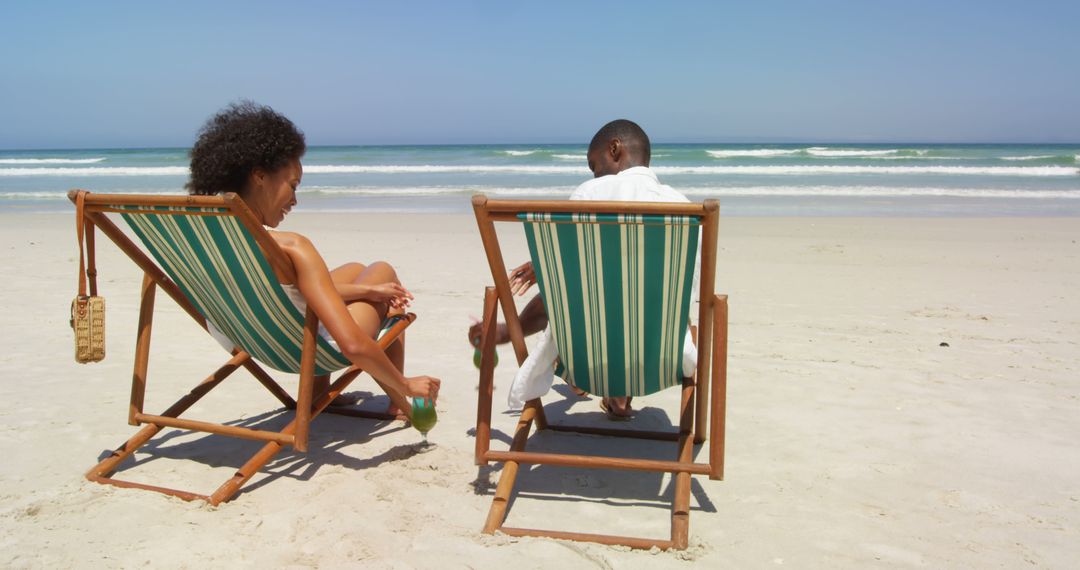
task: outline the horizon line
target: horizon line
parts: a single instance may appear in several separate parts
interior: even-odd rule
[[[893,145],[904,146],[927,145],[982,146],[999,145],[1024,146],[1080,146],[1080,141],[1063,142],[973,141],[876,141],[872,142],[860,141],[788,140],[790,141],[758,141],[754,142],[726,141],[691,142],[683,141],[652,141],[652,146],[673,145],[843,145],[851,146],[870,145]],[[511,142],[459,143],[356,143],[334,144],[311,144],[306,148],[359,147],[455,147],[478,146],[576,146],[588,147],[588,142]],[[117,146],[95,147],[48,147],[26,148],[0,147],[0,152],[78,151],[117,151],[140,150],[189,150],[191,146],[164,145],[166,146]]]

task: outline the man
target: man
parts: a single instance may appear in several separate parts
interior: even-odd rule
[[[571,194],[570,200],[667,202],[690,202],[685,196],[666,185],[661,184],[655,174],[649,167],[651,156],[651,146],[647,135],[636,123],[622,118],[605,124],[592,138],[587,155],[588,165],[595,177],[583,183]],[[548,321],[541,297],[537,295],[523,309],[519,316],[524,334],[527,336],[547,328]],[[511,290],[516,295],[523,295],[537,280],[530,261],[512,270],[509,275]],[[629,397],[602,398],[601,405],[611,420],[628,420],[633,414]],[[506,324],[500,323],[496,331],[496,342],[500,344],[510,342]],[[479,344],[481,324],[474,324],[469,331],[469,337],[475,346]],[[579,395],[586,394],[572,385],[572,389]]]

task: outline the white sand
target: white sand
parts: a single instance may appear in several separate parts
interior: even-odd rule
[[[472,465],[477,377],[464,336],[469,314],[479,314],[482,288],[490,279],[471,216],[293,215],[283,228],[308,234],[330,262],[391,260],[415,295],[419,319],[408,334],[409,371],[444,378],[434,452],[413,454],[419,434],[399,426],[325,415],[315,422],[310,454],[282,453],[232,501],[217,507],[87,482],[81,475],[106,451],[136,431],[125,423],[140,274],[106,239],[99,243],[101,289],[108,301],[108,359],[100,364],[75,365],[67,313],[77,275],[72,215],[0,215],[0,236],[9,261],[3,314],[0,403],[0,567],[192,567],[539,568],[544,567],[659,568],[774,567],[1073,567],[1080,552],[1080,313],[1080,223],[1075,219],[722,219],[718,289],[732,295],[727,480],[694,479],[689,551],[644,553],[595,545],[480,535],[497,472]],[[659,497],[668,493],[669,477],[539,467],[523,476],[508,523],[592,532],[664,536],[669,517]],[[120,476],[209,493],[258,445],[250,442],[170,431]],[[159,412],[224,360],[225,354],[163,295],[159,296],[146,411]],[[282,424],[276,401],[242,371],[188,412],[191,418]],[[504,441],[516,419],[501,407],[513,368],[511,351],[502,348],[495,409],[497,436]],[[544,435],[538,443],[550,449],[624,450],[629,446],[592,437]],[[670,422],[674,393],[641,401],[640,425]],[[507,233],[508,262],[526,259],[522,238]],[[595,400],[572,405],[589,422],[602,423]],[[547,398],[554,418],[562,417],[571,403],[556,392]],[[351,390],[377,390],[365,376]]]

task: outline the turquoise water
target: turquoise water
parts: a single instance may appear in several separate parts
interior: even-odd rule
[[[1080,215],[1080,145],[801,144],[654,144],[652,165],[661,180],[695,199],[718,198],[725,215],[887,215],[920,216]],[[591,176],[585,161],[585,145],[446,145],[442,146],[358,146],[310,148],[303,161],[305,170],[296,211],[375,212],[469,212],[469,196],[477,191],[503,198],[561,198]],[[187,148],[154,149],[50,150],[0,151],[0,211],[64,211],[71,207],[64,194],[73,187],[92,191],[161,194],[182,193],[187,176]]]

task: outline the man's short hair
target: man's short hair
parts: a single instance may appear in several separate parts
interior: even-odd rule
[[[591,140],[589,148],[590,152],[599,148],[614,139],[619,139],[628,153],[632,154],[637,162],[648,164],[651,154],[651,146],[648,136],[640,126],[632,121],[624,119],[618,119],[610,122],[600,128]]]

